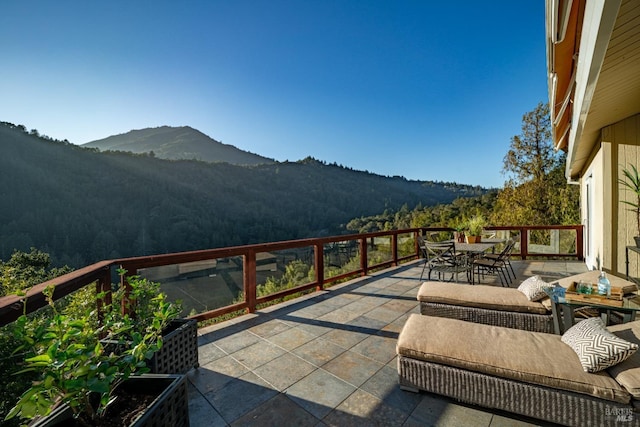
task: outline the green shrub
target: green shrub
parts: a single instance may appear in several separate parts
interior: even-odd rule
[[[13,324],[13,334],[22,344],[17,350],[27,356],[24,360],[25,368],[17,374],[28,373],[37,374],[37,380],[23,393],[18,402],[5,418],[10,419],[17,416],[28,419],[49,414],[57,402],[61,401],[69,405],[78,419],[87,425],[93,425],[95,420],[104,415],[108,406],[113,400],[115,387],[133,374],[147,372],[146,362],[162,345],[161,332],[180,311],[172,304],[167,302],[165,294],[160,293],[152,297],[146,293],[147,288],[153,288],[147,280],[132,276],[128,281],[132,289],[133,301],[138,302],[148,297],[143,313],[148,317],[141,319],[122,314],[115,298],[113,304],[104,308],[101,321],[98,327],[95,298],[100,298],[105,295],[97,294],[90,305],[91,298],[78,304],[70,303],[61,310],[52,302],[53,287],[49,287],[44,291],[52,314],[48,323],[36,322],[24,315]],[[119,343],[117,352],[104,346],[106,340]]]

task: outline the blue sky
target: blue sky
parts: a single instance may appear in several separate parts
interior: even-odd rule
[[[24,125],[49,136],[79,144],[140,128],[189,125],[220,141],[280,161],[302,159],[306,156],[384,175],[498,187],[503,185],[502,162],[512,136],[520,134],[522,115],[547,99],[543,0],[476,2],[314,0],[70,1],[3,0],[0,18],[0,120]]]

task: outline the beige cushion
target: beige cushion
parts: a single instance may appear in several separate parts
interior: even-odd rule
[[[411,314],[400,334],[397,345],[397,354],[404,356],[514,380],[591,395],[608,400],[626,403],[630,402],[630,394],[605,371],[594,373],[584,372],[576,354],[570,347],[562,343],[559,335],[540,333],[473,323],[452,319]]]
[[[525,280],[519,285],[517,289],[525,295],[529,301],[539,301],[547,296],[545,289],[551,288],[551,285],[541,279],[539,276],[535,275]]]
[[[624,361],[614,366],[607,369],[607,372],[629,392],[636,398],[640,399],[640,352],[637,352]],[[609,326],[607,329],[624,340],[640,344],[640,320],[624,324]]]
[[[427,302],[480,308],[503,311],[509,311],[540,314],[548,314],[547,308],[539,302],[529,301],[523,293],[514,288],[508,288],[485,285],[470,285],[440,282],[424,282],[418,292],[417,299],[422,302]]]
[[[593,317],[578,322],[566,331],[561,338],[562,342],[570,346],[577,355],[583,368],[587,372],[597,372],[615,365],[625,360],[638,350],[638,345],[632,342],[627,341],[615,335],[607,330],[602,320],[598,317]]]

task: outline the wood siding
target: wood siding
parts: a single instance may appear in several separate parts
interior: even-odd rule
[[[623,201],[632,201],[634,197],[630,191],[626,189],[619,183],[619,179],[623,177],[623,169],[633,165],[640,168],[640,113],[607,127],[602,130],[603,170],[603,179],[607,180],[604,187],[604,206],[603,266],[623,276],[626,270],[625,259],[625,250],[626,246],[635,244],[633,237],[638,234],[635,215]],[[630,274],[634,277],[640,277],[640,261],[635,254],[630,254]]]

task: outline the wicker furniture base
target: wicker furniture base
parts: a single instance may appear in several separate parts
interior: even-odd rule
[[[165,335],[163,335],[163,343],[161,349],[154,354],[153,358],[149,361],[148,365],[152,373],[163,374],[182,374],[187,372],[192,368],[199,366],[198,357],[197,326],[197,322],[192,319],[177,319],[172,321],[170,325],[172,329]]]
[[[420,304],[421,314],[425,315],[450,318],[496,326],[500,326],[531,331],[549,333],[554,333],[553,318],[552,314],[545,315],[539,314],[518,312],[494,310],[472,307],[427,302],[421,301]]]
[[[422,390],[450,397],[462,402],[505,411],[560,424],[575,426],[600,426],[607,425],[640,426],[640,415],[633,412],[633,406],[605,400],[582,394],[554,389],[547,387],[510,380],[470,371],[415,359],[400,355],[398,361],[399,383],[401,387],[416,390]]]

